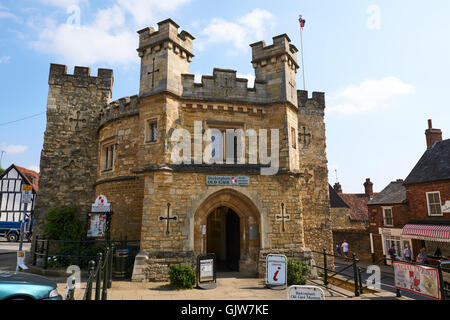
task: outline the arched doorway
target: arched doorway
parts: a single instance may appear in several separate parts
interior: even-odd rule
[[[219,272],[232,271],[239,271],[240,249],[240,218],[233,210],[227,207],[219,207],[210,213],[207,220],[207,235],[206,240],[208,253],[215,253],[217,260]]]
[[[205,199],[196,210],[194,221],[194,250],[197,255],[206,253],[210,250],[215,250],[216,256],[220,259],[225,262],[225,266],[232,270],[237,270],[242,273],[257,273],[257,263],[259,256],[259,250],[261,246],[261,219],[259,211],[253,202],[245,195],[233,189],[223,189],[212,194]],[[228,231],[231,234],[227,237]]]

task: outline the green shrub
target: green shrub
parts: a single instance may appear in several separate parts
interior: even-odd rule
[[[193,269],[189,266],[171,265],[169,271],[170,281],[170,285],[172,288],[177,290],[182,289],[191,289],[196,283],[196,277]]]
[[[306,263],[304,263],[297,259],[291,258],[293,259],[288,259],[287,272],[287,278],[288,286],[295,285],[305,285],[308,279],[309,269]]]
[[[77,240],[84,237],[85,229],[85,225],[80,219],[80,215],[79,210],[75,207],[64,207],[50,210],[45,217],[45,221],[44,232],[47,237],[52,240]]]

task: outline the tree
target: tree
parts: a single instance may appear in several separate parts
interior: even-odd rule
[[[48,212],[45,218],[44,234],[53,240],[78,240],[84,233],[84,223],[80,219],[80,214],[78,208],[72,206],[61,208],[53,209]]]
[[[4,169],[0,167],[0,175],[4,173],[2,172],[6,171]]]

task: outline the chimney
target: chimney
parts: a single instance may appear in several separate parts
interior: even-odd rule
[[[404,182],[404,180],[402,179],[397,179],[396,182]]]
[[[340,193],[342,193],[342,188],[340,183],[338,182],[336,182],[334,186],[334,190],[339,194]]]
[[[427,148],[431,148],[435,142],[439,142],[442,141],[442,131],[439,129],[433,129],[432,126],[432,121],[430,118],[428,121],[428,128],[425,132],[426,138]]]
[[[372,197],[373,195],[373,184],[370,180],[370,178],[367,178],[365,184],[364,182],[365,193],[367,196]]]

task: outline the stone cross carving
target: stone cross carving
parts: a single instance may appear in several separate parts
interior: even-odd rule
[[[76,120],[74,117],[70,117],[69,120],[71,122],[75,122],[75,130],[78,130],[80,127],[79,123],[86,123],[86,119],[82,119],[80,118],[81,114],[81,112],[79,109],[76,113]]]
[[[282,223],[282,232],[285,232],[285,221],[290,221],[290,215],[286,214],[285,213],[285,207],[284,203],[281,203],[281,215],[276,215],[276,220],[277,222],[281,221]]]
[[[300,140],[303,140],[303,144],[305,147],[309,146],[309,145],[311,141],[311,134],[309,133],[307,133],[307,131],[306,127],[302,127],[303,133],[299,133],[299,136]]]
[[[155,73],[159,72],[161,70],[157,69],[155,71],[155,58],[153,58],[153,62],[152,71],[147,73],[149,74],[147,75],[150,75],[151,73],[152,77],[152,88],[154,88]]]
[[[302,176],[304,179],[307,186],[309,182],[313,176],[305,169],[304,174],[303,172]]]
[[[170,203],[168,203],[167,206],[167,216],[165,217],[160,216],[159,219],[160,223],[161,222],[165,220],[166,220],[167,223],[166,228],[166,235],[170,235],[169,224],[171,220],[176,221],[178,220],[178,217],[176,216],[170,217]]]

